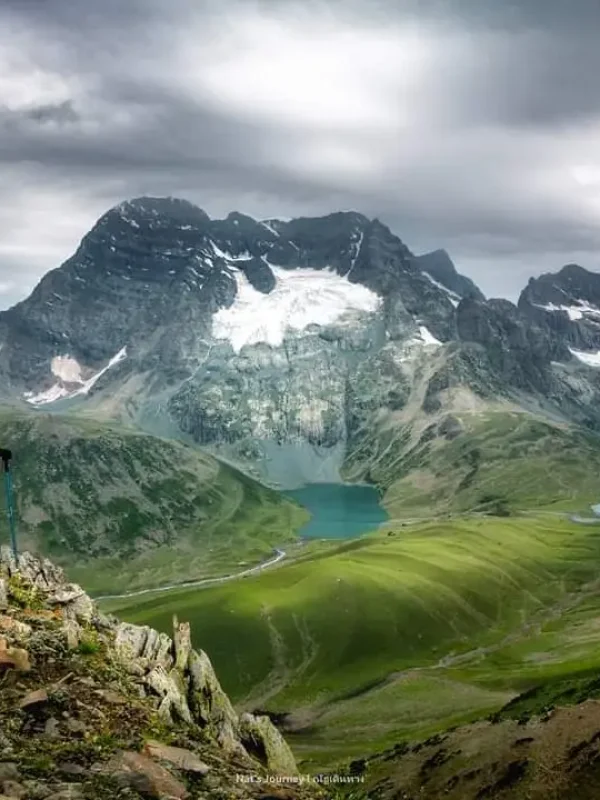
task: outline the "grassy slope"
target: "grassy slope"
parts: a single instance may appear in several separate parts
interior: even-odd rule
[[[134,431],[86,420],[39,414],[19,415],[7,410],[0,415],[0,442],[13,450],[20,541],[70,567],[70,576],[84,583],[89,591],[117,591],[234,571],[240,562],[255,563],[267,557],[276,546],[294,538],[294,532],[305,519],[305,513],[278,495],[194,449]]]
[[[600,436],[572,427],[555,425],[526,413],[489,412],[478,414],[456,414],[465,431],[451,442],[439,436],[422,435],[419,442],[404,453],[398,464],[387,463],[394,459],[393,447],[380,462],[374,476],[386,490],[384,502],[392,517],[419,516],[500,508],[513,509],[585,509],[591,502],[598,502],[600,490],[597,477],[600,473]]]
[[[264,707],[275,712],[294,712],[289,722],[299,730],[295,737],[297,752],[318,765],[379,749],[403,736],[417,737],[498,709],[523,688],[520,669],[495,680],[493,663],[483,667],[502,645],[530,636],[546,621],[576,605],[583,585],[595,579],[600,555],[600,529],[546,516],[423,523],[401,529],[396,536],[377,535],[355,541],[253,578],[206,591],[179,592],[128,608],[122,614],[128,619],[168,629],[172,612],[192,621],[202,647],[211,653],[227,691],[241,704]],[[591,662],[600,666],[600,654],[590,653]]]

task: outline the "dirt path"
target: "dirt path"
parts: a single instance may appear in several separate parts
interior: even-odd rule
[[[212,585],[216,585],[258,573],[265,569],[275,565],[286,558],[286,552],[278,549],[276,556],[251,568],[230,575],[193,581],[185,581],[153,588],[140,590],[122,594],[108,595],[99,596],[93,599],[99,601],[103,600],[124,599],[163,592],[177,589],[188,589]]]

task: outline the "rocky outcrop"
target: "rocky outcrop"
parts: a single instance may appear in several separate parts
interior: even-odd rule
[[[5,588],[6,604],[0,612],[0,678],[3,682],[0,704],[0,796],[42,798],[54,796],[102,800],[123,795],[132,798],[188,798],[223,797],[238,782],[235,797],[261,797],[262,776],[278,776],[279,786],[289,781],[286,797],[308,798],[320,795],[310,787],[296,785],[297,767],[290,749],[269,718],[250,714],[239,716],[221,687],[207,654],[192,647],[190,626],[175,619],[172,638],[147,627],[131,625],[101,613],[81,588],[67,582],[62,571],[47,561],[23,552],[16,563],[8,548],[0,548],[0,578]],[[42,766],[35,752],[48,753]]]
[[[576,264],[571,264],[564,267],[557,273],[549,273],[530,279],[520,296],[518,305],[521,312],[538,325],[546,329],[576,350],[588,350],[597,351],[600,347],[600,273],[591,272]]]
[[[468,297],[481,301],[485,301],[485,296],[471,279],[458,273],[447,251],[443,249],[439,249],[416,257],[412,260],[422,272],[426,273],[459,298]]]

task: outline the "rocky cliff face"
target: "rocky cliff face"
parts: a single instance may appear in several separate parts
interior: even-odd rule
[[[294,784],[298,771],[291,750],[268,718],[237,714],[221,688],[207,654],[192,648],[189,625],[174,620],[173,638],[150,629],[126,624],[102,614],[81,588],[67,582],[62,571],[47,561],[22,553],[17,564],[5,548],[0,549],[0,675],[3,682],[0,697],[0,788],[3,797],[57,800],[132,798],[304,798],[320,796],[316,788]]]
[[[468,297],[478,300],[485,300],[485,296],[472,280],[458,273],[447,251],[443,249],[439,249],[432,252],[414,258],[413,261],[429,279],[438,283],[457,301],[464,297]]]

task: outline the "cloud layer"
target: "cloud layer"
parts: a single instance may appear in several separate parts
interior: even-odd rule
[[[600,55],[594,35],[600,24],[600,5],[592,0],[523,0],[520,4],[493,0],[409,0],[403,3],[363,1],[224,0],[220,3],[147,0],[106,0],[100,5],[81,0],[3,0],[0,14],[0,305],[5,307],[28,293],[42,274],[69,256],[99,215],[124,198],[144,194],[184,196],[217,216],[235,209],[257,216],[310,215],[351,208],[385,220],[416,252],[443,246],[486,293],[514,297],[530,275],[576,260],[593,269],[600,269],[600,93],[597,89]]]

